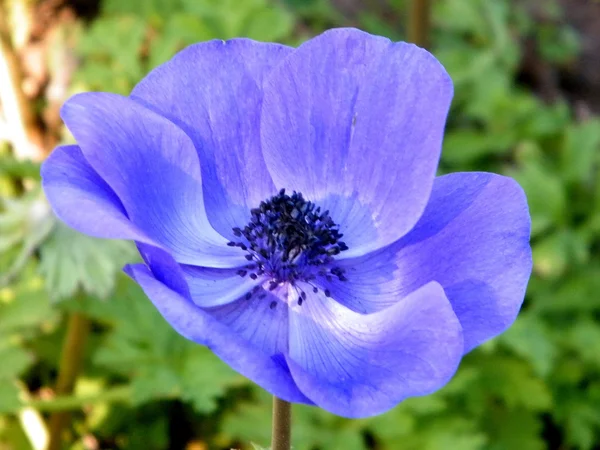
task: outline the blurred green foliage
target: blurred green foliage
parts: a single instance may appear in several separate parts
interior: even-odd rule
[[[438,0],[433,7],[433,49],[455,81],[455,96],[445,141],[441,171],[490,170],[516,177],[528,194],[533,222],[534,274],[523,311],[511,330],[466,356],[454,380],[435,395],[407,400],[389,413],[372,419],[346,420],[309,406],[294,406],[294,449],[511,450],[600,449],[600,177],[600,118],[578,120],[565,100],[546,105],[528,87],[517,82],[524,38],[533,38],[544,60],[554,65],[569,64],[580,48],[575,34],[567,27],[535,23],[521,2],[506,0]],[[75,412],[69,449],[85,449],[84,437],[94,436],[103,448],[134,449],[197,448],[253,448],[251,442],[266,445],[270,437],[270,397],[230,369],[207,350],[180,338],[163,320],[138,288],[119,271],[123,264],[137,257],[128,243],[100,241],[80,235],[55,222],[37,188],[23,189],[23,184],[38,184],[36,165],[15,162],[5,150],[0,157],[0,275],[0,440],[0,448],[30,449],[17,414],[27,403],[43,411],[71,407]],[[104,0],[99,15],[79,31],[76,52],[81,61],[72,90],[100,90],[127,93],[144,74],[185,46],[198,41],[239,36],[294,45],[328,27],[352,25],[401,40],[403,28],[396,22],[403,16],[407,1],[389,1],[395,22],[374,3],[350,21],[327,0],[137,0]],[[94,324],[83,371],[73,396],[43,403],[31,398],[40,388],[53,386],[65,327],[65,316],[77,310],[91,317]]]

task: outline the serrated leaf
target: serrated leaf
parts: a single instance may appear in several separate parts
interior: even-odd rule
[[[586,450],[591,450],[597,444],[600,431],[600,410],[597,396],[594,396],[594,388],[583,391],[579,389],[563,400],[555,413],[558,419],[565,424],[566,438],[567,442],[579,449]]]
[[[138,260],[132,243],[124,241],[97,239],[78,233],[60,222],[51,235],[41,248],[40,270],[46,281],[47,289],[52,299],[59,300],[73,296],[79,288],[88,294],[102,298],[106,298],[113,292],[116,277],[126,263]]]
[[[216,409],[216,400],[224,395],[229,387],[242,383],[246,383],[245,379],[220,360],[206,347],[195,346],[189,348],[184,357],[184,364],[180,374],[181,379],[180,383],[181,395],[182,400],[189,402],[198,413],[209,413]]]
[[[180,381],[178,375],[167,365],[155,364],[151,365],[142,366],[138,372],[133,375],[131,386],[132,390],[131,400],[134,405],[139,405],[153,401],[166,398],[176,398],[180,392]]]
[[[376,430],[378,438],[386,442],[401,442],[404,437],[415,431],[418,419],[413,415],[401,405],[386,413],[376,417],[363,420],[368,428]]]
[[[566,129],[564,141],[561,151],[561,158],[562,168],[561,175],[565,180],[583,183],[591,181],[594,173],[595,165],[598,161],[598,156],[600,148],[600,119],[593,119],[577,124],[572,124]]]
[[[561,179],[554,173],[536,163],[528,163],[518,170],[510,174],[520,183],[527,195],[532,221],[532,235],[535,236],[558,224],[563,224],[566,218],[565,214],[567,203],[566,191]]]
[[[227,414],[221,424],[221,429],[230,442],[236,441],[243,442],[270,442],[271,434],[271,411],[269,399],[263,401],[251,404],[247,403],[238,404],[235,409]],[[295,415],[294,422],[294,432],[292,435],[292,443],[298,448],[297,440],[302,439],[302,430],[304,422]]]
[[[537,295],[540,299],[531,306],[538,311],[557,313],[581,312],[586,313],[590,313],[600,308],[600,298],[597,294],[600,289],[600,278],[598,275],[600,268],[597,261],[584,267],[581,267],[578,271],[560,279],[558,283],[548,283],[546,280],[541,286],[543,287]],[[535,278],[530,284],[530,289],[536,285]]]
[[[446,417],[437,421],[423,429],[420,434],[421,442],[415,449],[432,450],[483,450],[486,446],[488,439],[484,433],[478,430],[468,421],[463,418]]]
[[[548,375],[553,367],[558,356],[558,349],[553,341],[551,333],[539,318],[531,314],[524,313],[519,316],[516,322],[512,325],[510,329],[501,336],[500,340],[517,354],[527,359],[532,365],[537,374],[542,377]]]
[[[481,365],[480,381],[481,386],[487,393],[492,394],[503,400],[506,405],[511,408],[521,407],[533,411],[541,411],[549,409],[552,404],[552,396],[543,380],[534,376],[527,364],[518,360],[505,357],[492,357],[482,360]]]
[[[598,368],[600,368],[600,323],[588,318],[577,320],[577,323],[568,330],[563,337],[565,343],[573,350],[577,352],[584,361],[594,364]]]
[[[88,309],[89,313],[113,324],[113,330],[95,355],[95,362],[101,367],[130,378],[135,403],[140,404],[163,398],[178,398],[190,403],[195,410],[202,413],[209,413],[215,410],[217,399],[223,396],[231,386],[247,383],[247,380],[235,372],[222,362],[207,348],[186,340],[175,332],[156,310],[137,285],[128,280],[119,290],[117,297],[110,302],[97,302],[93,309]]]

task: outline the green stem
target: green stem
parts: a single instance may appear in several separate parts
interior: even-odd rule
[[[271,450],[290,450],[291,446],[291,404],[274,396],[273,401],[272,435],[272,441]]]
[[[430,17],[430,0],[412,0],[408,17],[408,41],[413,43],[426,49],[429,45]]]
[[[69,318],[67,329],[67,333],[64,341],[60,360],[58,377],[55,391],[58,396],[71,394],[74,387],[83,362],[85,345],[90,329],[90,322],[88,318],[82,314],[75,312]],[[67,411],[58,411],[50,416],[49,434],[50,434],[47,450],[59,450],[62,448],[61,441],[63,430],[68,424],[71,414]]]
[[[30,407],[41,412],[51,412],[66,411],[80,409],[88,405],[104,403],[126,403],[130,401],[131,397],[131,387],[126,386],[117,386],[103,391],[97,394],[74,396],[76,395],[58,397],[47,400],[35,400],[27,402],[23,407]]]

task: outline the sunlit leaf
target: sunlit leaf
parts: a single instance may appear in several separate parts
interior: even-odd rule
[[[79,288],[91,295],[106,298],[113,292],[116,277],[124,265],[137,259],[136,252],[131,242],[122,241],[110,241],[93,238],[77,232],[60,223],[56,227],[52,234],[41,248],[40,272],[45,278],[48,291],[53,299],[58,300],[73,296]]]

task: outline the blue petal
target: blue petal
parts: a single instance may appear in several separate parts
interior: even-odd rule
[[[338,194],[358,204],[360,209],[368,208],[369,216],[366,225],[377,230],[376,239],[366,236],[351,236],[356,242],[345,256],[360,255],[393,242],[410,230],[423,212],[431,190],[440,153],[445,121],[453,91],[451,81],[445,70],[431,54],[411,44],[397,43],[353,29],[337,29],[325,33],[303,44],[272,71],[266,80],[261,127],[263,151],[267,165],[276,186],[300,191],[311,200],[319,202],[331,194]],[[340,223],[335,209],[338,202],[325,205],[335,222]]]
[[[225,41],[216,40],[191,46],[181,52],[168,62],[154,70],[136,86],[131,95],[133,99],[147,105],[180,126],[191,138],[200,157],[207,214],[212,225],[222,234],[230,238],[232,227],[245,225],[249,218],[249,209],[258,206],[260,202],[274,193],[274,187],[262,157],[259,132],[263,77],[292,49],[281,45],[256,42],[246,39]]]
[[[204,307],[208,307],[224,305],[233,301],[243,296],[254,288],[265,281],[264,277],[259,277],[254,281],[248,276],[240,277],[239,270],[246,270],[243,266],[235,269],[217,269],[194,266],[183,266],[182,268],[184,275],[189,287],[192,300],[199,306]]]
[[[338,261],[336,261],[336,266],[344,269],[345,280],[341,281],[336,277],[332,277],[328,280],[323,277],[319,277],[314,282],[318,288],[330,291],[333,298],[346,307],[361,314],[369,314],[383,310],[396,304],[401,298],[409,293],[405,288],[406,281],[402,278],[403,274],[399,272],[395,256],[398,250],[387,247],[386,250],[372,252],[365,256]]]
[[[208,347],[232,368],[261,386],[273,395],[291,402],[312,403],[297,388],[282,357],[278,355],[270,355],[263,350],[277,348],[272,345],[283,330],[279,331],[271,327],[270,331],[276,331],[275,338],[262,331],[257,334],[265,340],[250,342],[251,337],[239,327],[244,324],[228,317],[224,309],[205,310],[193,303],[182,287],[185,283],[182,272],[178,270],[175,262],[167,256],[161,260],[155,259],[151,270],[146,266],[141,264],[126,266],[126,272],[139,284],[161,314],[178,333],[190,340]],[[245,318],[252,320],[265,318],[256,306],[256,314],[246,314]],[[257,321],[245,324],[249,329],[260,327]],[[241,314],[242,309],[236,312],[232,307],[232,313]],[[275,313],[281,314],[282,310]]]
[[[366,313],[382,310],[403,296],[432,281],[440,282],[462,325],[466,352],[503,331],[513,323],[521,306],[532,267],[531,250],[529,243],[530,221],[525,195],[514,180],[489,173],[457,173],[437,178],[427,207],[419,222],[409,234],[387,248],[362,257],[343,261],[338,264],[346,270],[348,281],[340,282],[335,279],[325,286],[338,301],[355,311]]]
[[[128,239],[152,243],[154,242],[130,221],[121,202],[115,193],[110,187],[94,170],[89,164],[78,146],[74,145],[57,147],[43,164],[41,169],[42,185],[45,193],[57,217],[71,227],[83,233],[102,238]]]
[[[226,246],[227,241],[212,228],[207,220],[204,208],[199,161],[191,140],[174,124],[127,98],[112,94],[97,93],[75,95],[63,106],[61,113],[65,122],[76,138],[87,161],[118,197],[132,222],[153,239],[168,248],[179,262],[217,267],[236,267],[244,263],[243,252]]]
[[[529,243],[531,223],[525,193],[513,179],[489,173],[455,173],[437,178],[430,202],[425,212],[413,231],[398,243],[400,250],[396,257],[399,273],[404,282],[403,291],[407,292],[434,279],[442,285],[464,329],[466,352],[507,329],[515,320],[523,301],[532,266],[531,248]]]
[[[294,306],[290,314],[290,336],[288,364],[294,379],[301,391],[318,406],[344,417],[367,417],[385,412],[407,397],[428,394],[443,386],[455,372],[462,356],[463,344],[460,325],[441,287],[436,283],[430,283],[385,310],[369,315],[362,315],[351,311],[321,293],[309,296],[301,306]]]
[[[209,314],[227,327],[238,336],[249,342],[263,353],[277,358],[281,357],[287,352],[289,331],[288,307],[286,303],[282,302],[274,295],[262,289],[258,289],[248,300],[243,296],[235,301],[225,305],[205,309]]]

